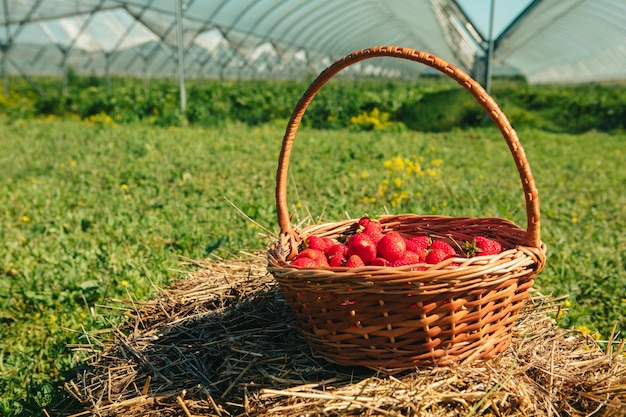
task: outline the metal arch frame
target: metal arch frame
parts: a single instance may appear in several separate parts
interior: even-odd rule
[[[110,65],[116,60],[118,55],[116,53],[119,49],[122,43],[130,33],[135,26],[141,21],[133,17],[133,21],[119,37],[117,41],[113,46],[110,51],[105,51],[105,75],[107,87],[107,90],[110,94],[111,90]],[[148,0],[140,11],[138,16],[142,16],[145,12],[153,2],[155,0]],[[125,6],[121,7],[132,17]],[[112,57],[109,61],[108,54],[112,55]]]
[[[419,34],[412,30],[412,28],[408,28],[411,32],[411,36],[414,37],[420,42],[425,45],[429,43],[423,39]],[[374,2],[374,6],[375,6],[379,9],[381,14],[383,14],[381,13],[387,14],[387,10],[384,8],[380,2]],[[406,21],[402,21],[402,25],[406,25]]]
[[[243,16],[247,14],[250,9],[254,8],[255,5],[263,0],[252,0],[237,16],[231,24],[227,29],[222,31],[224,36],[228,41],[228,32],[234,31],[238,22],[243,18]],[[224,65],[220,70],[220,79],[223,79],[223,75],[225,67]],[[230,63],[232,58],[225,62],[226,66]],[[229,44],[233,45],[232,44],[229,39]]]
[[[190,43],[188,47],[185,48],[185,51],[191,51],[191,46],[196,38],[201,34],[205,32],[209,27],[213,26],[222,33],[221,29],[212,23],[212,21],[217,14],[221,11],[223,7],[227,4],[228,0],[224,0],[213,10],[212,15],[205,19],[201,27],[197,30]],[[211,61],[211,54],[207,53],[207,59],[200,59],[200,57],[196,56],[195,63],[197,63],[200,68],[200,72],[204,71],[206,64]]]
[[[412,0],[403,0],[390,7],[379,1],[374,0],[358,2],[333,2],[318,0],[297,0],[281,2],[273,9],[274,0],[239,1],[212,1],[210,7],[205,6],[206,0],[195,2],[190,0],[190,4],[203,4],[198,13],[184,15],[184,22],[192,22],[193,28],[186,32],[186,39],[193,39],[180,47],[175,47],[172,31],[176,26],[172,23],[176,11],[171,0],[102,0],[76,1],[77,8],[62,7],[52,12],[49,19],[45,14],[36,16],[31,11],[39,5],[42,9],[46,6],[43,0],[22,1],[12,16],[8,8],[13,0],[3,0],[5,11],[3,22],[8,35],[6,41],[0,45],[0,51],[4,53],[2,67],[5,76],[20,65],[27,69],[27,62],[37,53],[36,49],[24,49],[29,55],[16,54],[11,61],[8,51],[23,44],[24,36],[14,39],[21,29],[16,30],[11,39],[10,31],[17,25],[29,27],[30,23],[91,14],[120,7],[125,7],[134,21],[124,21],[124,26],[115,29],[115,34],[120,34],[113,47],[102,48],[98,53],[104,54],[108,71],[115,71],[115,61],[122,61],[127,68],[135,64],[135,56],[129,65],[130,56],[118,55],[121,45],[139,23],[155,36],[155,44],[142,49],[137,46],[138,58],[148,63],[156,62],[148,71],[158,71],[159,66],[170,71],[169,65],[173,62],[183,63],[183,59],[175,57],[177,52],[183,52],[186,62],[183,68],[195,68],[198,64],[203,71],[213,61],[224,62],[226,66],[221,68],[221,72],[242,73],[255,64],[244,54],[237,54],[236,50],[242,51],[242,45],[256,46],[251,40],[257,35],[259,43],[267,42],[273,45],[284,65],[280,65],[272,59],[266,60],[276,72],[291,67],[284,57],[295,49],[307,52],[309,66],[315,64],[311,58],[315,54],[317,60],[324,63],[326,57],[342,52],[352,44],[341,47],[342,40],[349,42],[366,33],[368,25],[384,30],[381,36],[387,41],[419,40],[420,32],[411,30],[410,20],[404,18],[403,10],[410,14]],[[495,52],[497,59],[500,51],[512,54],[508,37],[512,34],[532,37],[534,30],[524,30],[518,34],[519,23],[523,21],[523,29],[529,29],[524,18],[531,11],[552,10],[552,3],[544,0],[533,0],[500,34],[491,47],[485,46],[486,40],[473,26],[470,19],[459,5],[459,0],[425,0],[420,5],[421,9],[441,3],[465,36],[455,35],[450,39],[446,39],[449,45],[458,44],[462,55],[467,57],[476,56],[477,63],[488,57],[482,55],[481,50]],[[586,12],[600,16],[596,22],[599,28],[613,34],[624,21],[614,13],[617,6],[618,14],[623,10],[620,2],[606,0],[595,3],[578,0],[572,4],[584,4]],[[212,25],[222,31],[226,40],[234,50],[217,60],[210,52],[205,54],[194,46],[196,37]],[[92,67],[99,56],[77,57],[80,34],[70,32],[57,47],[63,54],[63,60],[54,55],[54,62],[63,65],[73,62],[78,57],[81,72]],[[230,18],[236,18],[231,25],[227,20],[216,25],[209,15],[215,4],[222,9],[227,3],[235,6],[228,8]],[[558,42],[565,41],[559,28],[550,28],[548,19],[540,19],[540,24],[530,25],[548,33]],[[340,13],[358,17],[364,11],[363,24],[350,31],[341,28],[346,24]],[[381,25],[374,26],[370,8],[380,9]],[[389,14],[398,15],[393,27],[385,27]],[[248,18],[256,7],[261,20],[249,22]],[[150,14],[138,12],[138,8],[154,11],[154,23]],[[39,60],[41,69],[48,71],[49,65],[43,65],[47,55]],[[55,26],[51,26],[48,34],[53,41]],[[580,11],[571,16],[583,18]],[[482,48],[474,50],[473,41]],[[584,66],[584,58],[575,64]],[[404,24],[405,37],[399,25]],[[238,61],[238,67],[228,65]],[[459,41],[467,38],[468,45]],[[237,4],[246,5],[243,11]],[[246,25],[240,23],[244,16]],[[456,32],[452,24],[449,30]],[[5,81],[5,93],[9,87]],[[90,30],[81,27],[80,31]],[[77,29],[81,22],[78,18]]]
[[[291,38],[293,43],[296,44],[302,45],[311,49],[318,49],[308,41],[304,42],[300,40],[303,37],[310,40],[309,33],[314,34],[321,30],[321,28],[328,24],[329,19],[323,17],[328,15],[325,8],[320,7],[316,9],[315,13],[308,14],[306,17],[306,21],[301,21],[302,25],[301,30],[297,31]],[[333,11],[335,15],[343,12],[344,9],[349,9],[353,6],[349,3],[345,3],[340,7],[335,7]],[[282,39],[286,38],[287,32],[284,32],[281,36]],[[324,6],[333,5],[329,2],[324,4]]]
[[[251,35],[255,34],[256,28],[279,8],[268,7],[264,14],[258,18],[253,26],[244,34],[244,38],[234,47],[237,51]],[[251,66],[248,64],[238,69],[240,74],[246,67]],[[267,41],[271,44],[276,52],[273,42],[266,37]]]
[[[297,18],[293,20],[294,23],[289,24],[283,31],[281,36],[273,35],[280,25],[275,25],[266,35],[268,39],[275,45],[281,45],[281,48],[286,48],[291,47],[292,49],[305,51],[307,58],[307,67],[313,70],[310,60],[310,48],[308,48],[304,45],[290,41],[285,38],[285,34],[291,31],[295,24],[299,19]],[[301,0],[282,15],[284,16],[288,13],[290,16],[295,11],[301,9],[303,5],[312,4],[310,0]],[[305,16],[307,15],[307,9],[303,9],[298,15],[298,17]]]
[[[328,31],[316,31],[317,35],[310,38],[310,43],[313,45],[327,44],[327,38],[334,40],[340,38],[339,34],[346,31],[346,25],[336,24],[333,29],[330,26]],[[362,16],[359,27],[359,33],[361,33],[363,26],[371,20],[371,3],[361,5],[363,6],[358,9],[355,8],[350,10],[346,15],[346,20],[352,20],[353,16],[358,15],[363,12],[367,13],[367,17]],[[376,18],[376,14],[374,10],[374,18]],[[329,52],[332,56],[330,52],[331,47],[328,47]],[[344,54],[351,51],[343,51]],[[334,15],[331,19],[335,19]]]
[[[257,19],[255,24],[247,31],[243,32],[244,36],[242,40],[234,45],[231,42],[231,47],[238,51],[240,48],[250,36],[255,33],[255,30],[258,26],[261,23],[270,15],[275,11],[272,7],[268,7],[264,13]],[[238,16],[237,20],[229,29],[229,31],[242,31],[235,27],[236,23],[241,19],[256,5],[264,3],[263,0],[257,0],[252,3]],[[238,70],[241,75],[242,70],[249,65],[246,64],[238,69]],[[226,62],[227,65],[230,61],[230,60]]]
[[[43,0],[37,0],[25,16],[18,24],[18,26],[15,31],[11,34],[10,29],[10,24],[11,20],[9,18],[10,15],[8,5],[8,0],[3,0],[3,4],[5,20],[6,40],[6,44],[1,44],[0,47],[2,54],[3,89],[5,97],[8,97],[10,88],[9,86],[8,65],[9,60],[24,78],[24,74],[22,70],[14,61],[9,59],[9,52],[12,47],[15,36],[19,34],[25,25],[43,2]],[[36,90],[43,96],[45,95],[39,86],[27,77],[27,81],[33,86],[36,86]]]
[[[95,8],[94,8],[88,13],[87,17],[75,35],[71,42],[67,46],[63,47],[57,45],[63,56],[61,64],[63,81],[62,86],[62,91],[64,95],[67,94],[68,85],[68,74],[67,59],[71,50],[76,43],[78,39],[88,26],[95,15],[101,10],[102,6],[106,0],[99,0]],[[80,13],[79,15],[84,15]]]

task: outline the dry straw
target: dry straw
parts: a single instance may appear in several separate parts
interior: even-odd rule
[[[304,416],[465,416],[480,415],[503,416],[623,416],[626,409],[626,359],[623,352],[624,343],[611,338],[602,350],[592,338],[577,331],[558,328],[554,319],[560,309],[559,301],[532,293],[513,328],[511,343],[505,351],[490,361],[478,362],[461,361],[449,367],[425,367],[390,376],[376,373],[368,368],[338,366],[315,356],[304,339],[283,293],[268,273],[264,256],[257,254],[236,261],[210,260],[195,263],[189,276],[158,292],[155,298],[147,302],[119,301],[114,311],[123,311],[128,318],[126,325],[88,336],[89,342],[73,348],[87,355],[85,370],[74,380],[66,384],[67,391],[83,404],[72,416]]]

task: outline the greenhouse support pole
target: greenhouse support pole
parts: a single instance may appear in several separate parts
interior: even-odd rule
[[[4,96],[7,97],[9,96],[10,87],[9,87],[8,64],[8,58],[7,56],[8,54],[4,46],[2,48],[2,62],[3,82],[3,86]]]
[[[180,107],[182,112],[184,112],[186,108],[186,92],[185,85],[184,62],[183,60],[184,56],[183,27],[182,18],[182,0],[176,0],[176,12],[177,34],[178,63],[178,71],[180,87]]]
[[[8,4],[7,0],[4,0],[3,2],[5,21],[6,39],[7,45],[2,44],[2,61],[3,83],[4,96],[8,98],[9,92],[9,87],[8,64],[8,56],[9,46],[12,41],[10,36],[9,23],[8,25],[9,17],[9,13]]]
[[[491,0],[490,13],[490,19],[488,39],[488,44],[486,56],[485,75],[485,83],[484,87],[488,94],[492,93],[491,92],[492,64],[494,44],[493,35],[494,18],[495,4],[495,0]]]

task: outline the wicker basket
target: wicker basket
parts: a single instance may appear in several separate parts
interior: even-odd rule
[[[488,359],[506,349],[510,341],[512,327],[533,283],[534,278],[544,265],[546,247],[540,240],[539,206],[535,184],[523,150],[516,133],[498,106],[482,87],[465,73],[436,56],[406,48],[387,46],[359,50],[338,60],[323,71],[309,87],[294,109],[283,140],[277,173],[276,200],[280,236],[268,250],[268,269],[279,283],[292,307],[307,341],[315,353],[332,362],[343,365],[371,367],[389,372],[429,365],[450,365],[461,360]],[[526,202],[527,224],[526,231],[507,219],[428,216],[410,214],[390,215],[379,217],[385,231],[393,230],[409,234],[424,234],[461,241],[480,234],[492,237],[502,244],[504,251],[497,255],[468,258],[453,258],[421,270],[411,267],[379,267],[308,269],[294,267],[288,262],[301,250],[307,237],[313,235],[342,239],[355,232],[357,219],[309,226],[300,230],[294,230],[287,210],[286,189],[289,158],[296,131],[306,109],[319,89],[339,71],[357,62],[373,57],[391,57],[412,60],[438,70],[456,81],[469,92],[485,110],[498,127],[507,143],[518,169]]]

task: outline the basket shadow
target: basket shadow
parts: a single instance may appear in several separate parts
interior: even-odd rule
[[[298,328],[295,317],[280,288],[273,283],[256,292],[239,291],[237,286],[231,287],[226,295],[184,305],[166,300],[136,311],[135,321],[127,325],[109,348],[104,350],[99,359],[90,369],[79,377],[78,384],[82,389],[73,392],[91,412],[113,407],[119,404],[145,403],[147,399],[156,403],[174,405],[179,398],[233,415],[244,412],[248,401],[259,403],[262,389],[280,390],[306,385],[321,387],[330,382],[334,387],[350,384],[371,377],[376,372],[368,368],[343,367],[315,357]]]

